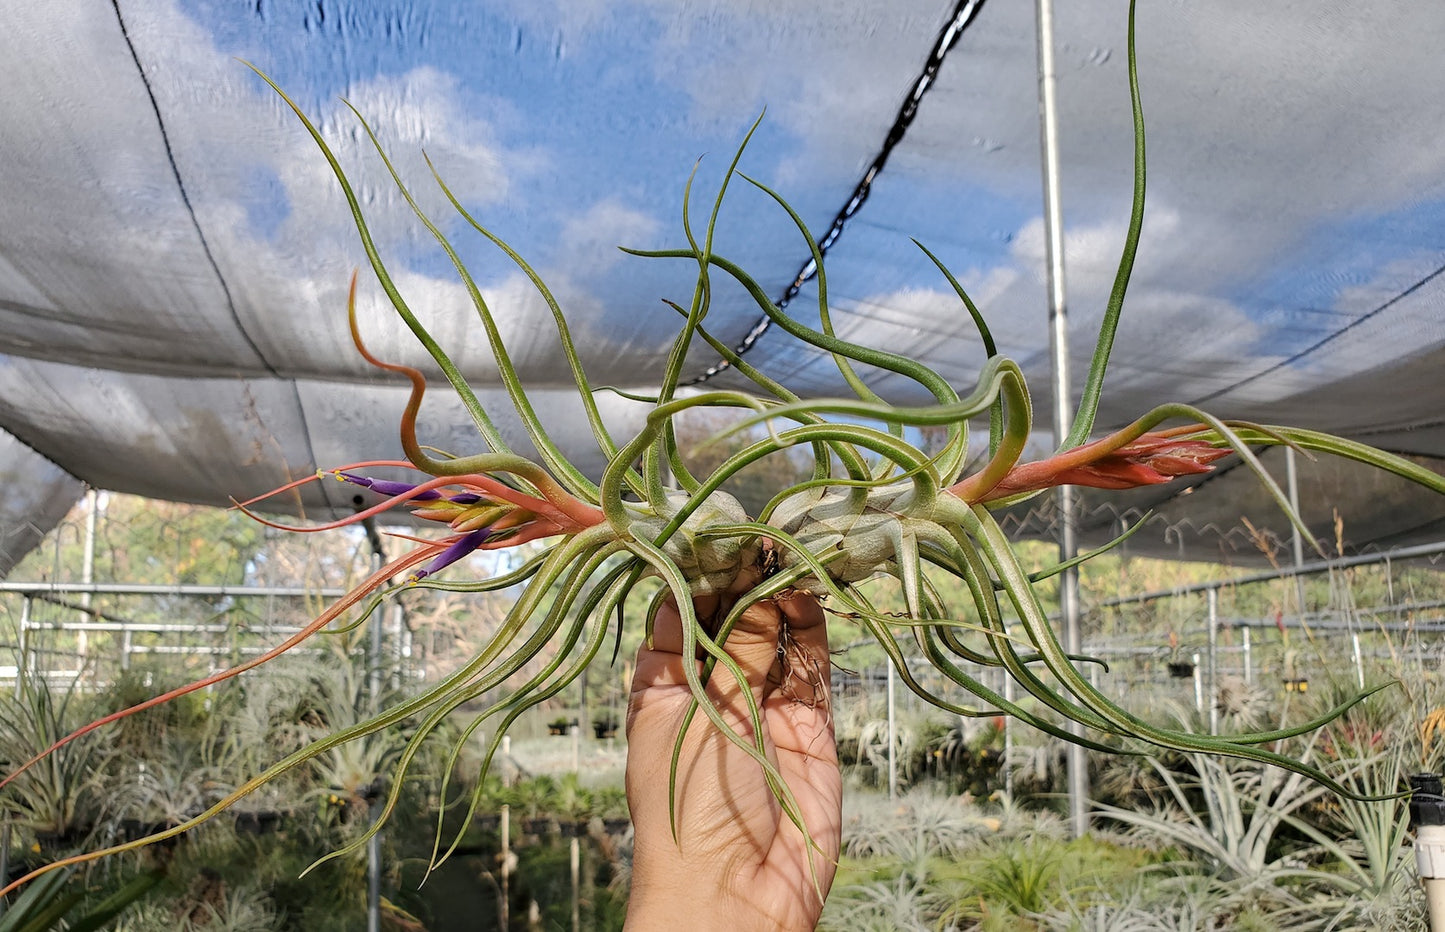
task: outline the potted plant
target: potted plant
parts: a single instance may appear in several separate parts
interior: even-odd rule
[[[522,781],[512,787],[508,795],[513,809],[521,815],[521,831],[527,835],[543,835],[550,829],[552,818],[546,814],[554,809],[558,791],[557,783],[551,777],[543,775]]]
[[[580,837],[586,835],[590,819],[596,808],[596,803],[593,793],[581,784],[578,774],[572,773],[564,775],[557,785],[553,803],[553,808],[558,817],[559,825],[563,837]]]
[[[272,833],[280,827],[281,813],[273,811],[257,811],[243,810],[236,813],[235,822],[235,829],[238,834],[262,835]],[[331,800],[336,800],[338,805],[342,800],[332,795]]]
[[[593,794],[597,813],[601,818],[603,829],[608,835],[620,835],[626,832],[631,824],[625,792],[621,786],[609,786],[598,790]]]
[[[613,738],[616,736],[619,725],[617,719],[610,714],[593,720],[592,724],[594,730],[594,734],[597,740],[603,740]]]
[[[1166,666],[1169,674],[1172,678],[1183,679],[1191,678],[1194,674],[1195,666],[1192,659],[1180,656],[1179,651],[1180,644],[1177,632],[1170,630],[1169,635],[1169,642],[1170,654]]]
[[[8,816],[14,825],[31,829],[43,855],[52,858],[82,843],[95,829],[101,800],[100,779],[108,755],[99,741],[88,735],[55,750],[47,760],[47,766],[28,769],[11,779],[0,799],[0,815]],[[81,705],[73,689],[55,696],[50,683],[40,678],[28,679],[18,694],[0,697],[0,760],[11,762],[27,760],[38,748],[46,748],[71,731],[76,721],[85,722],[88,712],[71,704]]]
[[[502,806],[512,802],[512,797],[509,790],[497,776],[489,774],[482,778],[482,786],[478,789],[479,799],[478,811],[473,817],[473,824],[483,831],[494,832],[499,830],[501,822],[500,811]]]
[[[576,723],[564,716],[561,716],[548,723],[549,736],[565,736],[569,733],[571,726]]]

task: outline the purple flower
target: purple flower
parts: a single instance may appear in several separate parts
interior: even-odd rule
[[[334,474],[340,479],[372,490],[383,496],[392,497],[404,495],[414,490],[416,486],[410,483],[372,478],[339,471]],[[413,496],[411,500],[416,501],[424,501],[440,499],[442,495],[440,491],[432,489]]]
[[[485,542],[492,532],[491,527],[484,527],[469,532],[458,537],[435,557],[423,568],[414,572],[410,578],[414,582],[433,574],[456,562],[474,551]]]

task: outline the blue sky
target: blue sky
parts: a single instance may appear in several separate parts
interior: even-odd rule
[[[186,12],[212,33],[217,47],[249,57],[313,114],[352,92],[359,82],[388,76],[402,79],[417,68],[436,69],[456,79],[457,105],[485,120],[497,144],[545,153],[546,169],[489,212],[489,222],[523,253],[541,264],[562,259],[552,253],[567,210],[556,205],[581,205],[597,199],[599,176],[604,170],[608,192],[673,227],[679,194],[695,159],[704,158],[710,168],[721,169],[740,140],[752,113],[734,123],[689,121],[686,93],[635,62],[660,40],[661,25],[645,8],[617,3],[603,32],[579,34],[534,27],[498,12],[498,5],[468,4],[464,18],[453,19],[455,3],[423,2],[347,5],[343,15],[335,3],[186,3]],[[767,179],[799,145],[779,120],[765,120],[747,153],[750,169]],[[686,136],[670,132],[685,126]]]
[[[593,336],[616,338],[617,352],[656,352],[674,325],[659,299],[689,299],[688,264],[617,258],[612,245],[681,246],[680,192],[695,159],[702,158],[694,210],[704,213],[718,176],[753,117],[769,110],[745,157],[743,169],[776,187],[821,234],[878,148],[950,4],[920,0],[889,6],[859,2],[847,27],[785,2],[767,9],[721,0],[685,12],[661,0],[607,3],[277,2],[186,2],[178,12],[198,25],[216,54],[245,56],[270,73],[338,140],[356,131],[335,98],[353,97],[400,161],[410,160],[414,190],[430,187],[414,151],[434,152],[474,213],[561,287]],[[1445,189],[1427,184],[1434,163],[1376,151],[1339,131],[1361,117],[1346,109],[1322,115],[1311,87],[1374,112],[1394,75],[1364,89],[1349,60],[1294,62],[1287,84],[1256,100],[1257,86],[1281,72],[1264,56],[1231,44],[1227,57],[1198,58],[1219,41],[1207,16],[1172,5],[1141,43],[1154,168],[1149,218],[1127,325],[1140,349],[1184,353],[1178,333],[1206,317],[1213,333],[1195,373],[1288,357],[1369,308],[1370,295],[1402,289],[1445,246]],[[981,301],[1003,344],[1026,360],[1045,355],[1037,139],[1027,10],[988,10],[956,48],[909,133],[830,259],[832,294],[860,340],[897,337],[900,316],[922,314],[925,338],[937,319],[957,316],[943,281],[908,240],[915,236],[937,251]],[[1098,52],[1121,45],[1123,17],[1065,18],[1060,72],[1070,303],[1087,342],[1112,280],[1127,211],[1129,129],[1120,87],[1123,56]],[[718,247],[778,294],[807,254],[786,218],[761,195],[738,184],[723,214]],[[303,192],[277,164],[246,167],[236,190],[253,235],[284,255],[298,247],[297,226],[316,230],[325,200],[297,203]],[[450,264],[423,236],[390,228],[402,215],[380,215],[394,262],[425,280],[445,281]],[[459,237],[459,247],[483,284],[505,292],[516,272],[473,238]],[[715,320],[722,335],[735,339],[757,315],[746,297],[720,288]],[[347,163],[375,189],[386,187],[374,158]],[[1387,345],[1378,339],[1335,367],[1368,366]],[[940,344],[931,360],[964,378],[953,348]],[[779,347],[781,367],[800,372],[811,364]],[[462,223],[442,213],[442,227],[456,233]],[[257,101],[269,94],[247,76]]]

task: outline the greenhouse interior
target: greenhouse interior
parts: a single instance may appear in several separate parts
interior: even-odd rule
[[[767,901],[754,874],[705,856],[732,829],[691,822],[716,791],[740,824],[760,818],[797,857],[793,912],[758,927],[866,930],[1445,930],[1445,139],[1445,6],[1161,1],[845,0],[835,3],[350,0],[60,0],[12,7],[0,54],[0,813],[0,932],[62,930],[604,930],[646,927],[665,860],[694,887],[704,929]],[[809,731],[822,810],[794,771],[777,714]],[[753,782],[747,805],[696,771],[714,752]],[[761,635],[766,659],[755,678],[744,649]],[[670,719],[655,710],[665,686],[683,702]]]

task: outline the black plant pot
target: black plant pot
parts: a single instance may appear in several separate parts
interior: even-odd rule
[[[546,834],[550,829],[552,823],[549,818],[530,818],[522,820],[522,830],[524,834],[540,836]]]
[[[1194,674],[1194,663],[1186,661],[1171,661],[1167,663],[1168,672],[1171,677],[1180,679],[1191,678]]]
[[[237,812],[235,819],[235,829],[238,834],[262,835],[274,832],[279,828],[281,820],[281,813],[273,811],[260,811],[258,812]]]
[[[36,843],[43,852],[52,854],[61,852],[77,845],[89,834],[89,828],[74,827],[63,832],[35,831],[35,837]]]
[[[614,738],[618,730],[616,725],[612,723],[594,722],[593,726],[596,739],[599,740]]]
[[[131,818],[122,818],[118,825],[118,834],[123,842],[129,842],[141,839],[165,830],[171,827],[172,823]]]
[[[588,821],[560,821],[559,826],[560,833],[563,838],[585,837],[587,835]]]
[[[626,818],[608,818],[603,820],[603,826],[606,833],[610,835],[620,835],[625,833],[631,825],[630,819]]]

